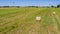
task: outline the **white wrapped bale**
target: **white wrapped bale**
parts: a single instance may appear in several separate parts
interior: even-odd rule
[[[41,17],[40,16],[36,16],[36,20],[39,21],[41,20]]]

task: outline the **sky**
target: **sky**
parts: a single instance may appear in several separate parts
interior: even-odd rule
[[[53,5],[56,6],[56,5],[60,4],[60,0],[0,0],[0,6],[49,6]]]

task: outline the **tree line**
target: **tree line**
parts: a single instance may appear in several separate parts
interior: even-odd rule
[[[52,6],[54,5],[48,6],[23,6],[25,7],[29,7],[40,8],[38,7],[48,8],[52,7],[53,8],[60,8],[60,4],[56,5],[58,6]],[[20,8],[22,6],[0,6],[0,8]]]
[[[52,8],[56,7],[54,8],[60,8],[60,4],[59,4],[56,6],[51,5]]]

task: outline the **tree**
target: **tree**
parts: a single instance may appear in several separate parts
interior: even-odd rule
[[[55,6],[51,5],[52,8]]]
[[[58,6],[57,4],[57,8],[59,8],[60,7],[60,3]]]
[[[2,6],[5,8],[9,8],[9,6]]]
[[[56,8],[56,6],[51,5],[52,8]]]

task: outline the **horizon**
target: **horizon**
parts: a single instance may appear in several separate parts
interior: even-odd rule
[[[60,4],[60,0],[0,0],[0,6],[49,6],[53,5],[56,6],[59,4]]]

